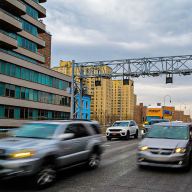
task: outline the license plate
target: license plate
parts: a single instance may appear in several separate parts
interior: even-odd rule
[[[112,133],[112,135],[117,135],[117,133]]]

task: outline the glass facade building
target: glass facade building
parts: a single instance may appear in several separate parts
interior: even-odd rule
[[[17,127],[26,122],[32,120],[38,120],[69,119],[70,115],[71,95],[67,92],[67,88],[71,86],[71,79],[69,76],[65,76],[48,68],[45,62],[47,57],[51,58],[51,54],[45,55],[47,48],[47,44],[43,34],[47,34],[45,25],[41,20],[46,17],[46,11],[42,4],[46,2],[46,0],[15,0],[13,1],[3,1],[0,5],[1,19],[0,42],[0,127]]]

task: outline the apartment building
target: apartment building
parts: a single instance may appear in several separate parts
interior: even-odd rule
[[[134,93],[134,85],[133,81],[129,80],[125,82],[121,80],[113,80],[110,78],[88,78],[83,81],[84,87],[86,87],[87,92],[91,97],[91,118],[99,121],[100,123],[105,125],[111,123],[116,120],[125,119],[133,119],[134,115],[134,111],[136,104],[136,96]],[[71,76],[72,72],[72,65],[71,61],[60,61],[59,67],[55,67],[52,69],[65,74]],[[107,66],[103,66],[99,70],[110,74],[112,69]],[[77,69],[75,69],[75,73],[78,73]],[[95,69],[95,73],[98,73],[97,69]],[[90,67],[86,67],[88,71]],[[85,72],[86,74],[86,69]]]
[[[111,79],[103,78],[99,79],[89,78],[83,80],[83,85],[86,89],[86,94],[90,95],[91,97],[91,119],[93,119],[97,120],[102,124],[106,124],[111,121],[112,115],[112,88],[112,83]],[[66,75],[72,76],[72,65],[71,61],[63,61],[61,60],[59,65],[58,67],[54,67],[53,70],[57,71]],[[104,70],[105,72],[109,73],[111,72],[111,68],[107,66],[102,66],[104,67],[100,70]],[[95,81],[97,81],[101,84],[97,86],[96,85]],[[79,70],[75,69],[75,73],[77,74]],[[97,70],[94,72],[98,72]],[[89,69],[89,67],[86,68]]]
[[[42,19],[46,17],[46,9],[42,6],[47,0],[4,0],[0,2],[0,85],[0,127],[16,127],[21,125],[21,124],[31,120],[54,119],[68,119],[70,116],[70,94],[67,93],[67,88],[71,86],[71,77],[63,75],[50,69],[51,47],[51,36],[47,37],[46,27],[42,20]],[[49,52],[44,50],[49,50]]]
[[[134,93],[134,82],[131,80],[124,81],[120,80],[112,80],[113,88],[112,112],[114,120],[120,120],[133,119],[134,117],[134,113],[136,102],[136,96]]]

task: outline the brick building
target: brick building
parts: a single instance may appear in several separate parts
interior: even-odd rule
[[[41,37],[45,43],[46,46],[39,49],[38,52],[42,54],[45,58],[45,62],[44,66],[45,66],[49,68],[51,67],[51,44],[52,36],[49,32],[45,31],[44,33],[40,33],[39,35],[40,39]]]
[[[137,123],[138,125],[142,125],[144,123],[146,115],[146,106],[143,105],[143,103],[139,103],[141,104],[135,106],[134,115],[134,119]]]

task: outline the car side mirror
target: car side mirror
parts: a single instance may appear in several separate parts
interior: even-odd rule
[[[61,140],[68,140],[74,138],[75,135],[72,133],[64,133],[66,134],[62,134],[57,137]]]

